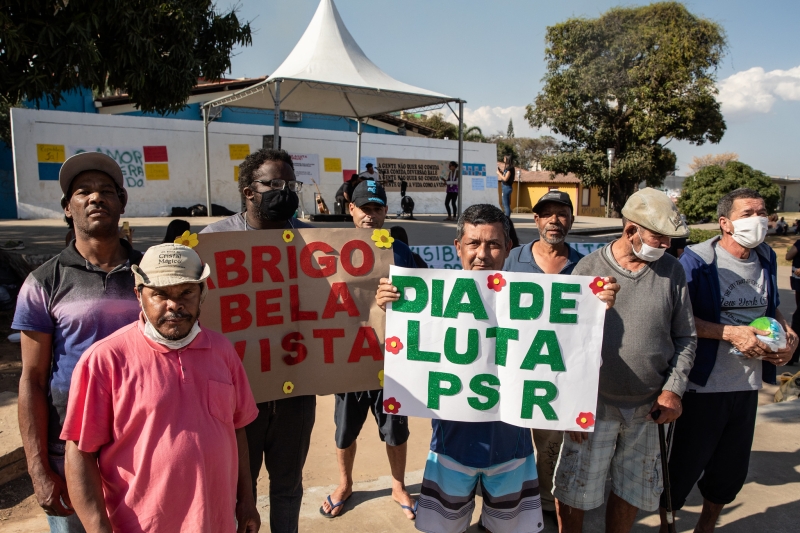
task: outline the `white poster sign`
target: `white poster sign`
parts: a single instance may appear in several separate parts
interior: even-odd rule
[[[308,185],[312,185],[312,179],[318,184],[320,184],[320,177],[319,154],[292,154],[291,156],[293,162],[296,179],[301,182]]]
[[[603,287],[600,278],[581,276],[535,275],[505,272],[407,269],[391,266],[390,275],[402,298],[387,307],[384,371],[384,411],[417,417],[469,422],[501,421],[518,426],[556,430],[592,431],[595,417],[606,305],[594,295]]]
[[[462,269],[461,262],[457,255],[455,245],[439,245],[437,246],[410,246],[411,251],[418,254],[428,264],[429,268],[440,269]]]

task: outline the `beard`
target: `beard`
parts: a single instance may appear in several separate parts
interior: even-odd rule
[[[157,331],[166,339],[172,341],[177,341],[183,339],[188,335],[199,318],[200,313],[199,310],[196,316],[189,313],[169,313],[159,318],[155,325]],[[184,334],[174,330],[172,331],[162,331],[162,326],[169,320],[174,320],[176,319],[187,319],[191,321],[190,327],[189,327]]]
[[[541,235],[541,239],[547,243],[551,245],[555,245],[560,244],[564,242],[566,237],[566,232],[562,227],[556,226],[545,227],[545,231]],[[559,236],[553,237],[548,236],[547,231],[553,231],[556,230],[560,232]]]

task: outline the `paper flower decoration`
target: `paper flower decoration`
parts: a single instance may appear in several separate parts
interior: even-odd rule
[[[500,272],[489,276],[488,277],[488,288],[493,290],[499,293],[507,283]]]
[[[401,404],[393,396],[383,402],[384,411],[391,414],[397,414],[401,408]]]
[[[287,243],[291,242],[294,238],[294,236],[293,232],[289,230],[285,230],[282,235],[283,240]]]
[[[294,389],[294,384],[290,381],[288,381],[283,384],[283,392],[288,395],[292,393]]]
[[[382,369],[380,372],[379,370],[378,376],[381,388],[382,387],[384,386],[384,372]]]
[[[404,347],[401,341],[398,337],[391,337],[386,340],[386,350],[391,353],[396,355]]]
[[[590,284],[590,288],[593,294],[597,294],[604,290],[605,283],[601,277],[595,277]]]
[[[394,240],[391,236],[389,231],[385,229],[375,229],[372,234],[371,238],[375,243],[378,248],[391,248]]]
[[[193,248],[198,245],[198,237],[196,233],[191,233],[187,230],[180,236],[175,239],[174,243],[186,246],[190,248]]]
[[[581,428],[586,429],[594,425],[595,422],[593,414],[590,412],[581,412],[576,419],[576,422]]]

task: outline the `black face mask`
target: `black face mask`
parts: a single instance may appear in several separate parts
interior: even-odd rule
[[[289,219],[293,216],[299,205],[299,198],[296,193],[287,189],[281,190],[271,190],[261,194],[261,200],[259,206],[259,210],[262,220],[285,221]]]

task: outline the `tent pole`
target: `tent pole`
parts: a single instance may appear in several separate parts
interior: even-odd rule
[[[356,164],[357,169],[356,173],[359,174],[361,173],[360,164],[361,159],[362,141],[362,122],[360,118],[358,118],[357,127],[357,166]]]
[[[280,105],[281,101],[280,94],[280,90],[281,80],[276,81],[275,102],[274,124],[273,135],[273,149],[277,150],[280,149],[279,135],[280,123]]]
[[[212,216],[211,186],[210,173],[209,139],[209,121],[210,107],[203,106],[204,138],[205,167],[206,189],[206,194],[207,216]]]
[[[459,135],[458,144],[458,213],[457,217],[460,217],[462,213],[463,183],[463,136],[463,126],[464,104],[463,100],[459,100],[459,116],[458,135]]]

